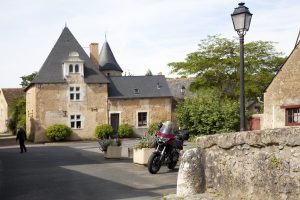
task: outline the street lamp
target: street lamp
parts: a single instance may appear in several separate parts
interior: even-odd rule
[[[186,89],[184,85],[183,84],[180,90],[180,91],[182,95],[183,96],[184,96]]]
[[[239,3],[237,8],[235,8],[233,13],[231,15],[232,20],[235,31],[238,33],[240,41],[240,131],[242,131],[246,130],[245,123],[245,113],[244,84],[244,36],[249,29],[252,16],[252,15],[249,10],[246,6],[243,5],[246,3]]]

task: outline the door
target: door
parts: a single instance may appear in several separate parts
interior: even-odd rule
[[[117,133],[119,126],[119,113],[111,113],[110,116],[110,122],[115,134]]]

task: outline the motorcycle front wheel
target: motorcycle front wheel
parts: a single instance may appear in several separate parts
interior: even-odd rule
[[[161,166],[160,158],[160,154],[156,153],[152,153],[150,157],[149,156],[148,165],[148,171],[152,174],[156,174],[159,170]]]

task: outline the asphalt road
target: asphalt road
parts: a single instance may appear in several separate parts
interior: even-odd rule
[[[124,142],[122,155],[122,159],[112,160],[103,158],[103,154],[98,148],[98,142],[70,142],[64,143],[34,144],[27,144],[28,152],[23,154],[19,153],[19,148],[15,143],[14,138],[7,140],[6,145],[3,142],[3,138],[0,138],[0,172],[0,200],[64,200],[90,200],[131,199],[133,200],[160,199],[165,195],[176,193],[177,170],[173,171],[168,170],[166,166],[162,167],[158,174],[154,175],[149,174],[146,167],[133,164],[131,159],[127,157],[127,147],[132,145],[132,141]]]

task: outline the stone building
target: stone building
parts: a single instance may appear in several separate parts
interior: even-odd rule
[[[31,134],[35,142],[40,142],[48,140],[45,134],[45,129],[51,125],[59,123],[67,125],[72,128],[71,140],[95,138],[94,133],[95,127],[99,124],[111,124],[116,131],[120,124],[127,123],[133,126],[135,134],[141,136],[145,134],[150,124],[164,120],[170,120],[172,112],[171,108],[172,98],[168,85],[164,76],[122,76],[122,69],[117,62],[113,54],[107,41],[103,45],[99,55],[98,44],[93,42],[90,46],[90,58],[85,52],[82,47],[67,27],[65,27],[53,48],[35,78],[26,89],[26,111],[27,117],[26,126],[27,132]]]
[[[286,127],[291,126],[299,126],[300,124],[300,65],[300,47],[298,43],[293,50],[286,61],[280,69],[270,84],[266,89],[264,95],[264,104],[263,129],[278,128]]]
[[[23,88],[3,88],[1,89],[0,90],[0,133],[3,133],[8,131],[7,126],[7,122],[8,124],[10,110],[13,103],[19,98],[26,95]]]

